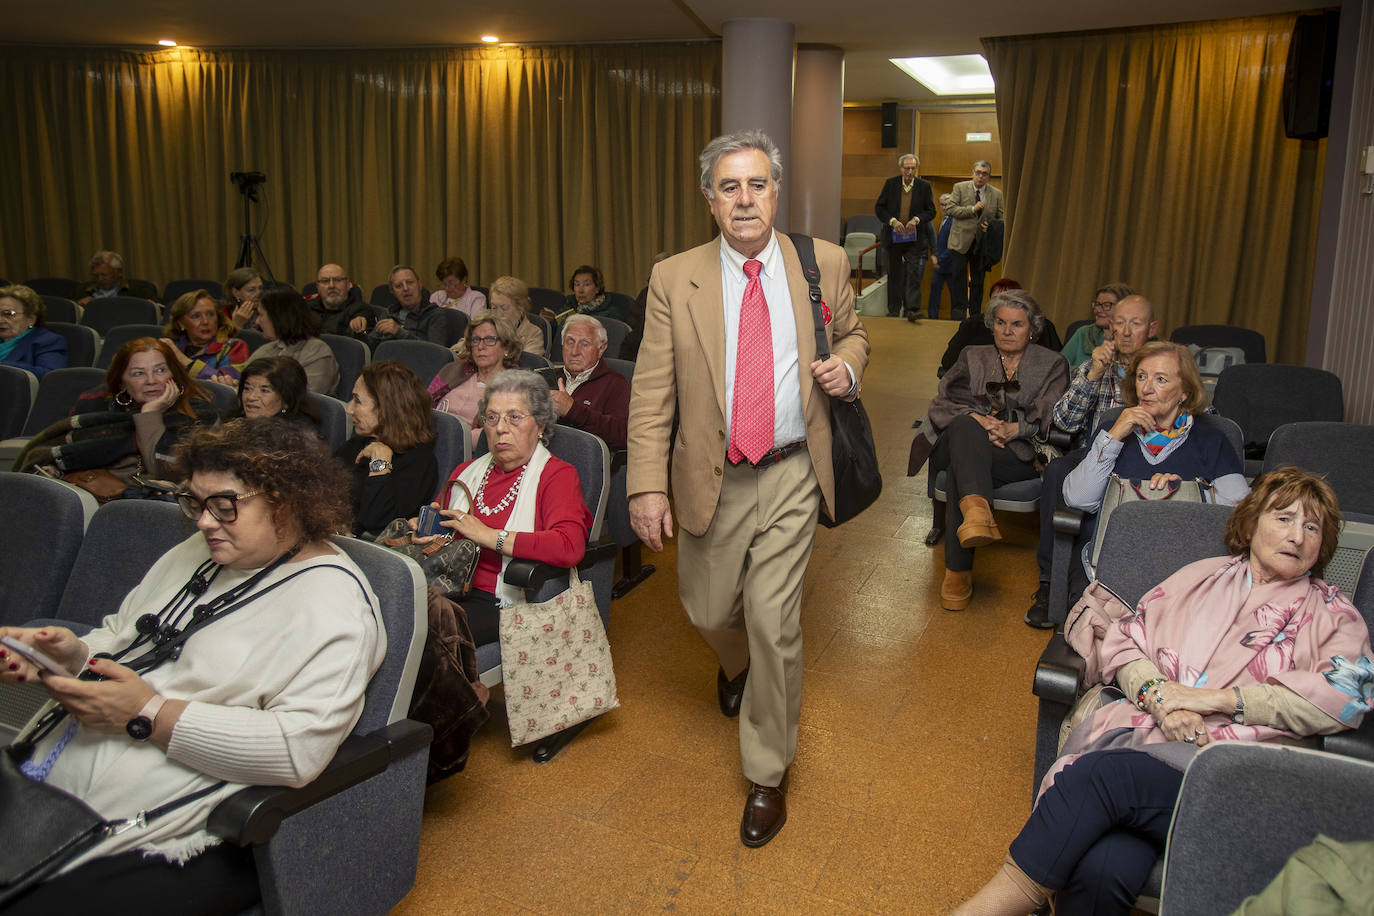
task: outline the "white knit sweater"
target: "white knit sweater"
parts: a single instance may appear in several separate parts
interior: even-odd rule
[[[348,557],[338,552],[278,567],[258,588],[301,570],[310,570],[205,628],[184,643],[182,656],[146,674],[146,680],[166,698],[191,700],[173,730],[168,751],[120,734],[97,733],[81,727],[56,761],[47,780],[81,798],[106,818],[125,818],[224,779],[231,784],[150,824],[112,837],[69,865],[135,848],[181,862],[218,841],[204,830],[208,814],[221,799],[245,784],[305,785],[322,771],[361,715],[365,688],[385,654],[386,638],[375,595],[341,570],[349,570],[366,585],[366,577]],[[163,556],[113,614],[85,638],[93,652],[119,650],[133,641],[138,616],[158,612],[209,555],[204,539],[198,532]],[[201,601],[209,600],[248,579],[254,572],[223,569]],[[33,759],[40,762],[67,726],[64,721],[35,751]]]

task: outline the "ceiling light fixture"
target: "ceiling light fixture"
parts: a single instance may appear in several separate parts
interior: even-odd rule
[[[496,43],[500,41],[499,37],[495,35],[483,35],[480,40],[485,43]]]
[[[177,47],[177,42],[173,40],[169,39],[162,39],[157,42],[160,46],[167,47]]]
[[[985,58],[979,54],[954,56],[890,59],[893,64],[938,96],[989,95],[995,93],[995,86]]]

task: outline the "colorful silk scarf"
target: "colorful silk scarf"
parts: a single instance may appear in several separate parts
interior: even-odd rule
[[[1150,453],[1157,456],[1168,444],[1172,440],[1185,433],[1192,425],[1193,420],[1189,412],[1183,411],[1179,415],[1170,429],[1157,429],[1146,435],[1142,434],[1143,444]]]

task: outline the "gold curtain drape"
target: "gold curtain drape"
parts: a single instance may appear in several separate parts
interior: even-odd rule
[[[18,280],[47,274],[85,279],[90,253],[106,246],[124,254],[128,275],[162,283],[181,278],[222,279],[234,261],[244,227],[243,200],[227,179],[231,170],[261,170],[269,175],[252,223],[277,278],[300,285],[314,280],[318,264],[336,260],[368,291],[397,263],[410,263],[433,289],[435,265],[448,254],[462,255],[476,284],[510,272],[533,285],[565,288],[570,269],[585,262],[602,267],[609,289],[637,293],[657,250],[680,250],[710,238],[714,226],[696,188],[696,156],[719,126],[720,47],[710,42],[487,49],[225,52],[180,49],[151,53],[71,48],[8,48],[0,60],[0,107],[10,125],[9,164],[0,174],[0,275]]]
[[[1031,290],[1059,326],[1086,316],[1094,288],[1117,279],[1137,287],[1154,303],[1163,336],[1176,327],[1193,324],[1235,324],[1264,333],[1271,361],[1302,363],[1304,358],[1325,143],[1290,140],[1284,136],[1281,101],[1286,57],[1295,16],[1279,16],[1098,32],[983,39],[994,78],[1011,224],[1003,272]]]

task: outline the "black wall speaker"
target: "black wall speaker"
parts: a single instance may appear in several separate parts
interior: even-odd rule
[[[881,140],[883,148],[895,148],[897,144],[897,102],[883,102],[882,107],[882,129]]]
[[[1284,77],[1283,110],[1285,133],[1290,138],[1309,140],[1325,138],[1328,134],[1338,33],[1339,13],[1334,10],[1320,14],[1299,16],[1293,30]]]

